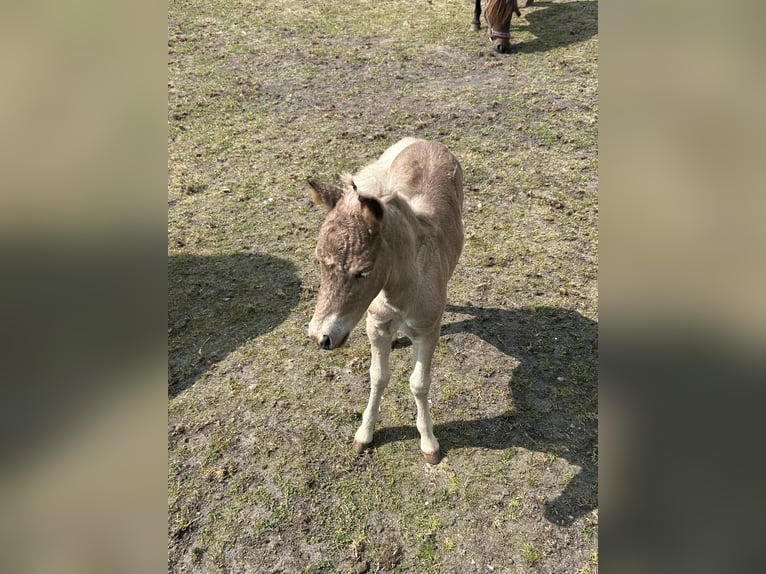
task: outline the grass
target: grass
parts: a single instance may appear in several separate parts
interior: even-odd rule
[[[598,554],[594,552],[589,557],[585,564],[581,568],[576,571],[576,574],[597,574],[598,570]]]
[[[171,0],[169,7],[168,151],[169,361],[168,571],[198,572],[269,571],[350,572],[366,567],[373,572],[464,572],[486,564],[502,565],[520,552],[525,566],[561,572],[558,555],[542,551],[566,539],[569,553],[591,557],[581,571],[596,571],[598,531],[593,515],[597,469],[596,440],[598,193],[596,2],[539,2],[512,25],[513,41],[525,44],[506,57],[493,53],[485,32],[470,33],[471,2],[442,0],[420,3],[329,0],[320,4],[226,0]],[[466,175],[466,245],[449,290],[450,303],[464,310],[448,310],[435,360],[431,398],[437,434],[448,457],[432,468],[419,455],[409,385],[411,347],[392,350],[393,379],[384,397],[373,451],[358,458],[349,447],[367,398],[369,352],[363,327],[356,328],[344,350],[319,354],[305,336],[318,288],[312,253],[322,214],[306,199],[305,177],[333,178],[342,171],[360,168],[405,134],[440,139],[458,156]]]
[[[541,558],[541,554],[538,548],[531,542],[527,540],[523,540],[521,547],[521,555],[524,562],[528,565],[532,566],[538,563]]]

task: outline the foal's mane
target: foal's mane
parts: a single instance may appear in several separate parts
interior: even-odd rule
[[[398,194],[396,186],[389,180],[384,167],[376,166],[373,164],[355,176],[345,172],[340,175],[340,179],[347,189],[353,188],[358,190],[360,194],[376,197],[382,200],[387,199]]]
[[[487,0],[485,11],[485,17],[487,21],[491,26],[495,27],[509,23],[513,13],[520,17],[520,11],[518,7],[518,0]]]

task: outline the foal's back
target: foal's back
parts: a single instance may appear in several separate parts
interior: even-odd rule
[[[439,213],[449,217],[462,215],[463,193],[463,174],[459,162],[443,144],[434,141],[416,140],[401,151],[393,161],[389,170],[389,186],[398,194],[408,199],[416,211]]]
[[[361,191],[382,197],[397,194],[407,199],[416,211],[437,213],[446,211],[446,217],[462,216],[463,192],[463,173],[459,162],[445,146],[438,142],[406,137],[384,151],[378,160],[360,170],[353,178]]]
[[[436,141],[416,140],[401,151],[392,162],[388,175],[390,188],[399,196],[405,198],[410,207],[421,222],[421,230],[424,235],[420,240],[432,243],[433,247],[447,256],[448,264],[444,278],[445,284],[455,266],[462,250],[464,237],[462,217],[463,197],[463,173],[459,162],[445,146]]]

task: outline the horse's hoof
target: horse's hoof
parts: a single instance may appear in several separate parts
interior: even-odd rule
[[[472,23],[471,26],[472,31],[479,31],[480,29],[480,25],[477,23]]]
[[[422,452],[423,456],[428,464],[434,465],[438,464],[441,460],[441,452],[442,451],[438,450],[433,453]]]
[[[353,442],[353,447],[354,451],[358,454],[361,454],[370,448],[371,444],[372,443],[361,443],[355,440]]]

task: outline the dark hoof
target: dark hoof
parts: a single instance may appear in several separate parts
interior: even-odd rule
[[[472,32],[473,31],[479,31],[480,29],[480,24],[476,22],[472,22],[471,25]]]
[[[436,452],[430,453],[422,452],[423,456],[428,464],[437,465],[441,460],[441,451],[437,450]]]
[[[371,447],[371,443],[361,443],[354,440],[353,443],[353,447],[354,451],[358,454],[362,454],[363,453]]]

